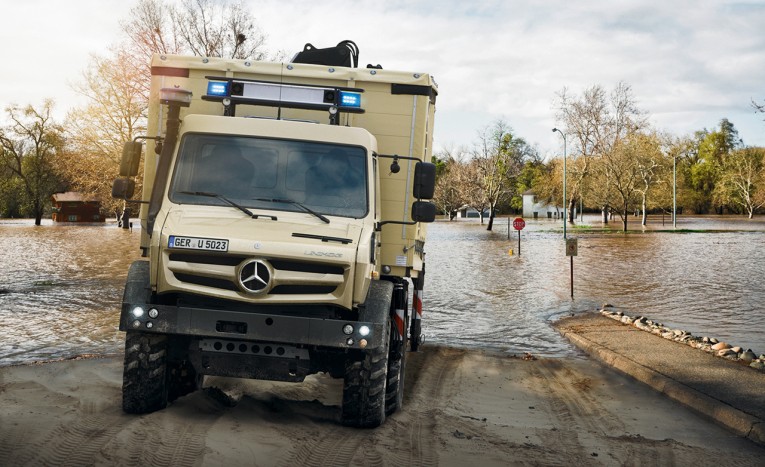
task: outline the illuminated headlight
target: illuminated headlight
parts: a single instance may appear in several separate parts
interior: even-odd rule
[[[368,336],[370,332],[370,328],[367,326],[366,325],[362,325],[359,329],[359,334],[364,337]]]
[[[157,318],[158,314],[158,310],[155,308],[151,308],[148,312],[149,317],[153,319]]]
[[[132,313],[135,318],[139,318],[143,316],[145,311],[144,310],[142,307],[138,306],[137,306],[133,308]]]
[[[347,324],[343,327],[343,333],[347,335],[351,335],[354,331],[353,325]]]

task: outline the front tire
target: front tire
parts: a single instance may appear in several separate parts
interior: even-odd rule
[[[134,414],[141,414],[153,412],[165,408],[168,403],[167,368],[167,336],[128,331],[126,335],[125,346],[125,356],[123,370],[122,406],[124,412]]]
[[[363,360],[352,360],[346,363],[343,393],[342,418],[342,423],[347,426],[372,428],[380,425],[384,422],[386,414],[386,381],[388,362],[389,337],[386,335],[384,340],[385,344],[379,348],[363,353]],[[391,327],[388,325],[388,333]]]
[[[386,281],[375,281],[370,289],[366,302],[359,314],[360,321],[383,323],[382,346],[350,355],[345,365],[342,410],[342,423],[347,426],[372,428],[382,424],[386,416],[386,391],[391,328],[390,308],[394,284]]]

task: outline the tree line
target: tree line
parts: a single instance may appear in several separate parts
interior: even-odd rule
[[[441,211],[452,220],[462,208],[471,207],[478,211],[483,224],[485,211],[489,215],[488,230],[492,228],[493,217],[498,212],[517,213],[522,210],[522,194],[531,189],[538,200],[554,206],[573,223],[577,205],[600,212],[603,224],[617,215],[626,231],[629,217],[639,212],[641,225],[646,225],[648,212],[672,213],[674,198],[679,212],[745,214],[750,218],[765,207],[765,148],[745,146],[733,123],[723,117],[717,128],[700,130],[691,136],[678,137],[653,128],[648,124],[647,113],[638,107],[631,88],[627,83],[618,83],[610,92],[599,85],[593,85],[579,94],[573,94],[565,88],[555,96],[556,119],[560,124],[561,145],[566,151],[566,210],[561,206],[563,199],[563,156],[544,162],[536,150],[515,134],[504,120],[498,120],[479,132],[472,147],[446,148],[434,155],[438,177],[435,200]],[[752,101],[755,111],[765,112],[765,106]]]
[[[33,217],[38,225],[50,204],[51,193],[74,190],[101,201],[106,212],[126,207],[110,197],[112,181],[118,174],[122,143],[146,133],[151,54],[187,54],[244,59],[283,59],[285,52],[268,52],[266,37],[241,1],[217,0],[140,0],[122,24],[121,38],[106,55],[94,55],[73,88],[87,100],[84,106],[70,110],[62,123],[53,120],[54,101],[46,100],[40,105],[10,105],[4,109],[9,123],[0,128],[0,217]],[[765,206],[764,149],[744,146],[732,122],[722,119],[718,128],[699,130],[694,136],[676,137],[650,128],[628,85],[620,82],[611,92],[596,84],[576,95],[564,89],[556,95],[556,118],[567,141],[567,212],[572,223],[576,203],[601,211],[605,222],[618,213],[626,230],[629,213],[639,211],[644,225],[647,211],[668,210],[672,207],[673,164],[677,167],[677,204],[686,213],[745,213],[750,217]],[[488,216],[489,230],[496,214],[521,211],[523,191],[533,190],[539,199],[558,206],[563,198],[563,166],[561,156],[544,162],[537,149],[515,133],[502,118],[481,129],[473,145],[443,149],[434,155],[438,176],[435,202],[452,219],[460,208],[469,206]],[[754,110],[765,113],[765,105],[752,100]]]

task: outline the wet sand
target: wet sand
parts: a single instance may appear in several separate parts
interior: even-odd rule
[[[730,465],[761,465],[765,449],[725,430],[674,401],[594,361],[582,357],[527,360],[478,351],[428,346],[423,352],[408,355],[405,407],[374,431],[346,428],[337,423],[342,382],[320,375],[300,384],[277,383],[207,377],[204,390],[180,399],[163,411],[143,416],[125,415],[121,410],[121,358],[75,360],[0,368],[0,465],[175,465],[179,466],[282,465],[469,465],[478,462],[482,465],[683,465],[718,463]]]

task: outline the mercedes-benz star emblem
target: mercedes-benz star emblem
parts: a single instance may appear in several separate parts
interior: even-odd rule
[[[239,285],[244,291],[252,293],[260,293],[267,290],[271,281],[271,274],[270,269],[266,263],[260,260],[250,260],[242,265],[239,271]]]

